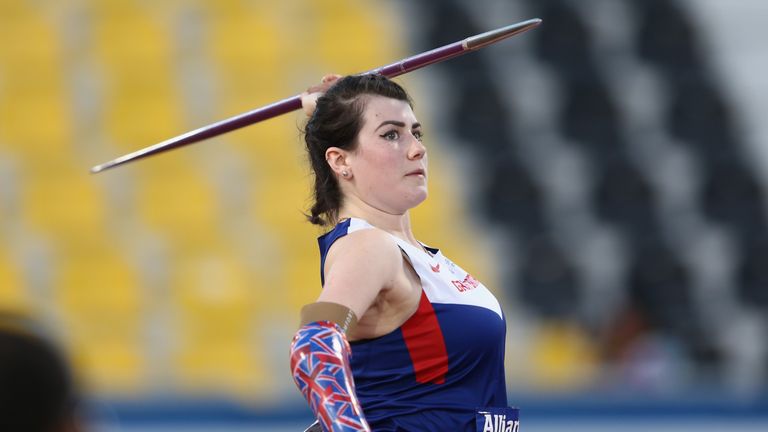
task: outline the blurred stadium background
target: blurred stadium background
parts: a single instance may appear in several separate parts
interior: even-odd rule
[[[208,123],[296,94],[328,72],[355,73],[490,29],[536,16],[545,21],[539,29],[476,53],[398,79],[414,94],[417,114],[426,126],[431,169],[430,200],[413,214],[417,237],[440,248],[491,287],[503,302],[508,320],[508,384],[512,403],[522,406],[525,430],[766,430],[768,415],[768,223],[766,212],[768,149],[766,50],[768,5],[758,0],[495,0],[491,1],[253,0],[0,0],[0,308],[36,317],[68,353],[84,387],[94,431],[298,430],[311,416],[291,382],[286,355],[300,306],[314,300],[319,290],[317,231],[301,215],[309,202],[309,178],[299,137],[304,115],[287,115],[204,143],[93,176],[88,167]]]

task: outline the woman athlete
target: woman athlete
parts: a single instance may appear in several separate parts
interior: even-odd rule
[[[316,303],[303,307],[300,326],[291,345],[291,370],[296,383],[325,431],[517,431],[517,410],[507,407],[504,367],[505,321],[499,303],[483,284],[445,257],[440,250],[420,243],[412,233],[409,211],[427,198],[427,150],[423,142],[423,128],[413,112],[410,98],[402,87],[381,75],[345,76],[330,75],[302,95],[303,107],[310,117],[304,132],[309,159],[314,173],[314,202],[308,219],[331,230],[320,237],[322,290]]]

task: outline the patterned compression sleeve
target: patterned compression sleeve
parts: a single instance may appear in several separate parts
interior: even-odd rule
[[[297,332],[291,345],[290,365],[295,383],[309,403],[310,407],[325,431],[330,432],[370,431],[355,393],[354,384],[349,363],[350,348],[345,336],[337,324],[329,321],[316,321],[303,326]]]

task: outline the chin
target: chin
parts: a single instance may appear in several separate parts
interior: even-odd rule
[[[413,208],[419,205],[426,200],[428,196],[428,193],[425,188],[425,190],[421,191],[413,196],[412,196],[410,201],[411,203],[410,208]]]
[[[390,196],[388,202],[381,208],[388,208],[393,212],[398,214],[403,213],[416,207],[426,200],[428,194],[426,188],[416,190],[412,189]]]

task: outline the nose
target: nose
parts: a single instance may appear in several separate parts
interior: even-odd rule
[[[408,152],[408,159],[413,160],[421,159],[426,153],[426,148],[420,140],[415,137],[416,136],[411,135],[411,145]]]

